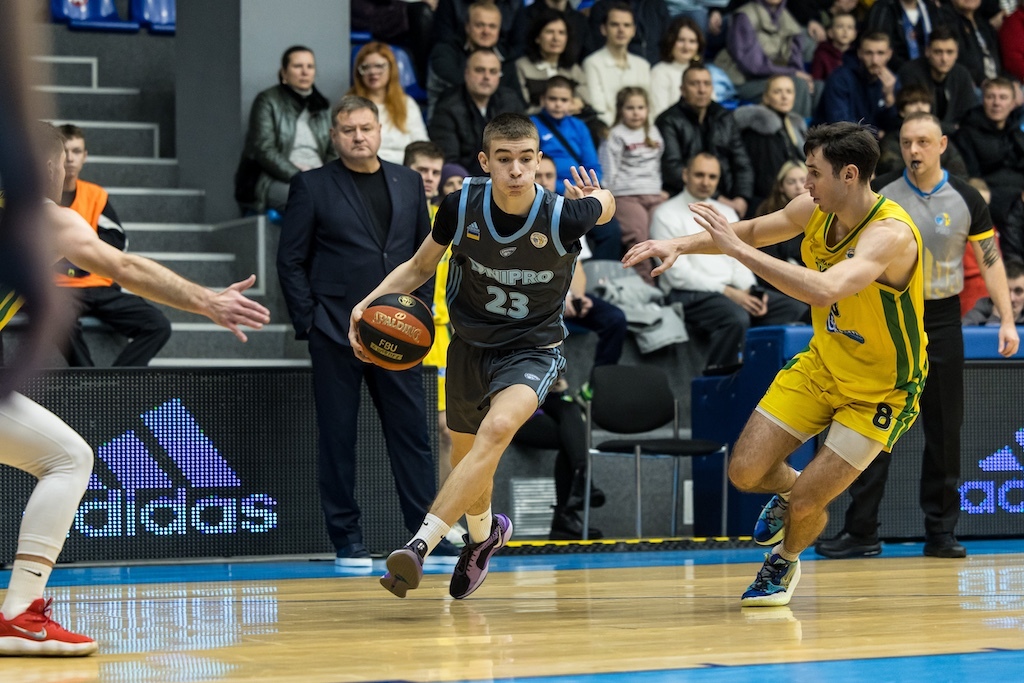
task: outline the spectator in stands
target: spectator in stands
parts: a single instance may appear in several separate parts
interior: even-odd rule
[[[592,42],[595,47],[606,43],[605,28],[607,24],[607,15],[614,9],[626,9],[633,16],[634,30],[628,44],[629,51],[652,64],[658,62],[659,40],[665,26],[669,23],[670,18],[665,0],[597,0],[591,8],[588,16]],[[612,90],[613,98],[618,88]]]
[[[685,70],[688,66],[703,62],[706,49],[706,43],[704,35],[695,21],[686,15],[674,18],[662,36],[660,46],[660,61],[651,69],[650,99],[652,120],[675,103],[678,99],[676,95]],[[735,88],[728,76],[722,69],[713,64],[706,64],[712,78],[713,88],[713,100],[720,103],[734,103],[736,99]]]
[[[350,15],[352,32],[360,31],[370,33],[373,39],[387,44],[405,47],[409,52],[418,83],[425,84],[427,76],[426,68],[433,40],[435,11],[439,0],[350,0],[351,11]]]
[[[673,20],[681,18],[688,19],[696,26],[699,33],[717,35],[721,34],[725,24],[724,12],[730,3],[729,0],[665,0],[668,11]]]
[[[842,121],[858,122],[872,126],[881,134],[899,129],[898,114],[895,105],[897,78],[887,66],[892,54],[888,34],[877,32],[863,36],[857,51],[857,63],[846,64],[833,72],[825,82],[818,111],[818,122],[830,123]]]
[[[621,88],[629,86],[650,87],[650,62],[629,52],[629,45],[636,33],[636,25],[633,11],[628,3],[617,0],[608,5],[600,31],[605,40],[604,46],[585,59],[583,64],[591,94],[591,103],[601,120],[609,126],[614,122],[616,95]]]
[[[807,168],[803,161],[790,160],[784,163],[777,173],[775,183],[769,195],[757,208],[755,212],[756,216],[766,215],[782,209],[794,198],[806,192]],[[761,248],[764,252],[782,260],[799,265],[803,265],[801,247],[804,235],[800,234],[788,240]],[[780,291],[776,286],[758,276],[757,281],[759,286],[766,290]],[[810,325],[810,309],[807,307],[807,315],[799,321]]]
[[[592,44],[591,37],[586,16],[577,10],[569,0],[537,0],[521,8],[516,16],[513,26],[510,48],[511,55],[517,58],[529,53],[533,42],[528,36],[531,27],[540,14],[547,14],[549,10],[557,12],[564,20],[567,27],[568,38],[565,50],[565,58],[569,64],[581,64],[583,59],[597,48],[598,44]]]
[[[540,139],[540,152],[555,163],[558,175],[557,189],[562,190],[564,180],[572,181],[571,169],[582,167],[595,170],[599,180],[603,175],[598,156],[589,131],[584,123],[570,113],[573,106],[574,92],[573,81],[563,76],[557,75],[548,80],[544,94],[541,100],[542,110],[531,118],[538,130]]]
[[[506,49],[499,45],[500,30],[502,25],[502,12],[491,0],[478,0],[469,7],[467,21],[465,25],[465,37],[457,39],[438,40],[430,54],[427,83],[428,103],[428,120],[432,118],[438,101],[450,90],[460,84],[470,54],[479,49],[490,49],[503,65],[506,60]],[[518,90],[514,70],[509,69],[502,78],[503,84]],[[462,0],[453,0],[456,4]]]
[[[965,315],[975,304],[979,300],[989,295],[988,290],[981,273],[981,269],[972,249],[969,245],[965,250],[963,259],[964,285],[959,295],[961,316]],[[991,206],[991,191],[983,179],[973,177],[968,179],[968,183],[978,191],[987,206]],[[998,225],[995,230],[997,238],[1002,237]]]
[[[926,47],[929,43],[932,30],[937,25],[938,7],[929,0],[875,0],[868,13],[863,29],[865,34],[880,32],[888,35],[893,52],[889,66],[895,73],[907,62],[924,56]]]
[[[1024,184],[1024,132],[1020,128],[1021,110],[1015,107],[1015,87],[1013,82],[1003,77],[987,80],[983,86],[982,105],[971,110],[964,118],[956,135],[956,143],[964,158],[970,176],[983,179],[989,186],[992,196],[990,207],[996,226],[1002,226],[1007,217],[1011,202],[1019,195]]]
[[[801,161],[805,159],[803,148],[807,127],[804,118],[792,112],[796,87],[791,76],[780,74],[769,79],[762,100],[762,104],[739,107],[732,113],[753,167],[754,183],[753,193],[755,206],[766,198],[777,184],[776,175],[785,161]]]
[[[897,95],[896,104],[901,121],[911,114],[917,112],[933,113],[933,92],[924,85],[909,85],[900,89]],[[899,135],[888,135],[879,140],[880,156],[876,168],[876,176],[881,176],[905,168]],[[941,166],[953,175],[966,178],[968,174],[965,162],[952,140],[947,140],[946,150],[941,154]],[[936,26],[936,33],[945,28]]]
[[[464,179],[469,175],[468,171],[462,166],[456,163],[445,163],[442,167],[441,179],[439,192],[433,203],[437,206],[450,193],[458,190],[462,187]]]
[[[363,46],[356,55],[353,68],[353,85],[346,94],[361,96],[377,104],[381,126],[381,146],[378,153],[381,159],[398,164],[403,162],[406,148],[412,142],[429,140],[420,108],[414,99],[405,93],[400,83],[397,63],[393,52],[388,45],[378,42],[370,42]]]
[[[692,334],[708,342],[709,352],[705,372],[709,374],[731,372],[739,366],[746,331],[750,326],[785,324],[804,320],[809,314],[807,305],[772,290],[755,289],[756,281],[754,274],[734,258],[723,254],[678,256],[673,266],[662,275],[669,290],[668,300],[682,304],[687,328]],[[733,208],[713,199],[721,173],[721,166],[713,155],[702,152],[691,158],[683,174],[684,191],[659,206],[655,212],[651,228],[652,239],[667,240],[703,232],[689,207],[691,203],[702,202],[714,206],[731,222],[739,221],[739,217]]]
[[[1003,225],[999,229],[1001,251],[1006,259],[1014,259],[1024,262],[1024,189],[1012,202]]]
[[[863,18],[863,13],[859,0],[804,0],[787,7],[798,23],[806,28],[809,39],[819,44],[828,40],[827,32],[834,22],[836,17],[842,14],[852,14],[858,25]]]
[[[452,450],[452,437],[447,425],[446,396],[445,385],[448,349],[451,338],[449,327],[450,321],[446,301],[446,290],[450,255],[450,249],[439,261],[435,275],[432,305],[431,306],[435,331],[433,344],[422,362],[425,368],[437,368],[438,486],[442,485],[452,470],[451,456]],[[419,173],[422,179],[432,225],[439,205],[435,201],[439,194],[444,165],[444,152],[438,145],[429,141],[412,142],[406,149],[403,164]],[[467,530],[456,522],[446,536],[447,540],[458,548],[464,545],[463,536]]]
[[[1014,259],[1008,259],[1004,261],[1006,276],[1015,323],[1019,326],[1024,324],[1024,262]],[[1001,324],[998,311],[990,297],[984,297],[976,302],[974,306],[963,318],[962,322],[964,326],[988,325],[997,326]]]
[[[1024,81],[1024,0],[1019,0],[1017,9],[1004,20],[999,30],[999,37],[1003,68],[1010,75],[1019,82]]]
[[[503,54],[508,54],[512,46],[512,27],[516,16],[523,6],[522,0],[438,0],[435,12],[433,40],[437,43],[452,43],[461,45],[471,38],[469,28],[475,7],[483,5],[494,7],[500,14],[497,31],[495,47]]]
[[[653,210],[668,197],[662,189],[661,158],[664,151],[664,142],[658,129],[650,123],[647,93],[640,87],[627,87],[620,90],[617,97],[616,118],[608,138],[601,146],[599,155],[604,174],[602,184],[616,196],[616,219],[620,222],[623,248],[627,249],[633,245],[649,238],[649,229]],[[633,267],[637,273],[653,284],[650,272],[653,268],[649,260]]]
[[[796,86],[795,112],[806,118],[811,115],[813,108],[812,98],[815,88],[814,80],[804,67],[804,31],[786,8],[786,0],[751,0],[735,10],[731,18],[727,38],[726,49],[719,53],[714,62],[725,70],[736,87],[739,98],[752,101],[760,98],[769,77],[776,74],[793,75]]]
[[[970,74],[966,68],[957,62],[959,48],[956,36],[952,29],[944,25],[938,25],[932,31],[924,56],[906,62],[899,71],[898,78],[901,88],[916,85],[926,86],[933,95],[933,107],[931,112],[942,121],[944,135],[953,135],[967,112],[980,103]]]
[[[478,48],[471,53],[466,63],[463,84],[451,90],[439,100],[436,110],[428,125],[429,137],[444,149],[447,161],[457,163],[469,170],[470,175],[484,175],[479,163],[478,156],[481,150],[483,129],[494,116],[508,112],[522,113],[524,108],[518,93],[500,84],[501,78],[501,62],[492,49]]]
[[[662,158],[662,177],[664,189],[671,195],[679,193],[683,189],[682,174],[686,162],[702,151],[714,155],[721,165],[720,176],[716,183],[719,190],[718,201],[733,208],[738,215],[745,215],[749,207],[749,201],[753,194],[753,175],[752,166],[731,112],[711,100],[712,86],[710,72],[703,65],[692,65],[683,74],[680,100],[656,118],[656,124],[665,142],[665,151]]]
[[[316,70],[314,53],[308,47],[292,46],[282,54],[279,84],[258,94],[252,105],[244,150],[235,178],[235,197],[244,212],[260,213],[269,208],[283,213],[287,203],[289,182],[297,172],[318,168],[336,156],[330,142],[330,102],[315,88],[314,81]]]
[[[67,346],[61,345],[61,350],[70,367],[94,367],[94,363],[84,337],[80,320],[82,316],[93,316],[130,340],[111,365],[115,367],[146,366],[171,337],[171,323],[161,311],[141,297],[125,293],[112,279],[91,273],[64,259],[57,266],[57,285],[74,290],[78,317],[71,329]],[[61,205],[73,209],[87,221],[103,242],[123,251],[127,248],[127,237],[116,212],[110,204],[107,191],[98,185],[81,180],[80,175],[88,156],[84,132],[79,127],[69,124],[60,127],[66,155],[64,184]]]
[[[813,79],[817,81],[824,81],[837,69],[842,66],[846,59],[853,56],[850,51],[857,38],[857,29],[855,17],[850,12],[843,12],[832,17],[831,25],[826,29],[827,40],[818,43],[811,62],[810,73]]]
[[[976,14],[981,4],[981,0],[949,0],[949,4],[945,6],[938,22],[951,26],[956,34],[959,46],[958,62],[967,68],[975,85],[981,87],[984,81],[1000,75],[1002,71],[998,37],[996,31],[988,22]]]
[[[580,64],[573,60],[566,47],[573,42],[572,30],[566,20],[564,14],[552,9],[545,9],[534,13],[534,19],[525,36],[525,54],[516,60],[515,69],[522,95],[527,104],[527,113],[532,115],[541,111],[541,100],[546,90],[549,79],[556,75],[565,77],[573,83],[574,95],[569,112],[572,116],[581,116],[589,107],[591,117],[595,114],[589,106],[590,95],[586,76]]]

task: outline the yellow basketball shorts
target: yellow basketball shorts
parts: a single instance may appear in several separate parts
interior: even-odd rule
[[[437,403],[438,411],[442,412],[446,410],[446,393],[445,382],[448,348],[450,344],[451,336],[447,326],[437,326],[435,330],[435,337],[434,342],[423,361],[423,365],[427,367],[436,367],[438,371],[437,385],[438,391]]]
[[[882,445],[882,449],[889,453],[898,439],[911,427],[919,412],[918,402],[920,391],[911,392],[896,388],[892,389],[881,403],[871,403],[851,398],[841,394],[831,374],[817,355],[810,351],[804,351],[779,372],[759,404],[762,409],[795,430],[809,434],[819,434],[834,421]]]

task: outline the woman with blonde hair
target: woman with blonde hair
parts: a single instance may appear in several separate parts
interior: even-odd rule
[[[402,165],[407,145],[416,141],[425,141],[429,139],[420,108],[413,98],[406,94],[401,86],[397,62],[393,52],[387,44],[375,41],[363,46],[356,55],[353,66],[353,85],[346,94],[361,96],[374,102],[378,108],[378,114],[381,125],[381,144],[378,155],[382,160]]]

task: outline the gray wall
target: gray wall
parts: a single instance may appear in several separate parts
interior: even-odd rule
[[[300,43],[311,47],[317,55],[317,86],[331,101],[337,98],[348,86],[349,58],[349,0],[177,0],[176,72],[177,148],[182,186],[206,190],[205,221],[218,222],[238,217],[238,208],[233,198],[233,176],[242,149],[250,106],[257,93],[275,84],[281,54],[289,46]]]

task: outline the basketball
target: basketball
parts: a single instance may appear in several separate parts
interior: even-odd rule
[[[408,294],[386,294],[376,299],[368,305],[358,323],[357,332],[365,353],[374,364],[388,370],[405,370],[418,364],[427,353],[433,343],[434,329],[431,311],[420,299]]]

